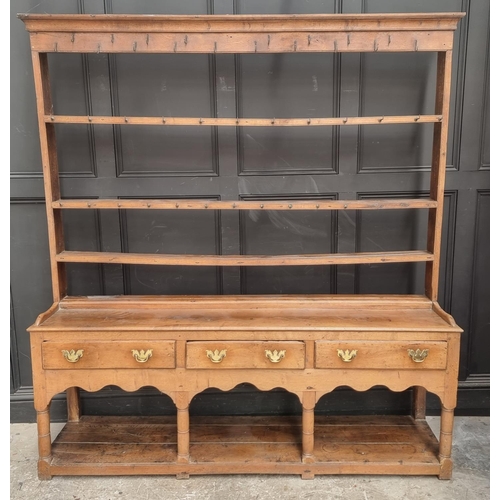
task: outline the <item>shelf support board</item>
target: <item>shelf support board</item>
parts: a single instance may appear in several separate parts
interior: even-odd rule
[[[135,116],[130,117],[124,116],[92,116],[70,115],[51,115],[43,115],[46,123],[62,124],[125,125],[182,126],[240,126],[261,127],[265,126],[276,127],[339,126],[404,124],[427,123],[438,123],[444,118],[438,114],[432,115],[378,116],[356,117],[331,117],[309,118],[226,118],[204,117],[157,117]]]
[[[102,199],[98,200],[92,199],[63,199],[52,202],[53,209],[135,209],[196,210],[286,210],[383,210],[414,209],[437,209],[437,201],[424,198],[421,199],[386,199],[364,200],[299,200],[268,201],[264,200],[260,201],[239,200],[235,201],[174,199]]]
[[[412,251],[373,252],[325,254],[279,255],[212,255],[160,254],[105,252],[65,251],[56,255],[56,260],[60,262],[122,264],[165,265],[218,266],[271,266],[312,265],[360,264],[379,263],[414,262],[423,262],[432,261],[434,257],[430,252],[414,250]]]

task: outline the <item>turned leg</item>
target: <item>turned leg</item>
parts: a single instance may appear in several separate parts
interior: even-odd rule
[[[189,464],[189,447],[190,443],[189,428],[189,402],[187,394],[180,394],[177,399],[176,405],[177,407],[177,450],[178,448],[177,462],[181,464]],[[189,478],[189,473],[177,473],[177,479],[185,479]]]
[[[66,390],[67,404],[68,422],[79,422],[81,414],[80,405],[80,400],[79,389],[76,387],[71,387]]]
[[[50,472],[51,448],[50,421],[49,406],[40,411],[37,411],[37,421],[38,443],[39,460],[38,461],[38,478],[41,480],[49,480],[52,476]]]
[[[439,455],[440,464],[441,468],[439,476],[440,479],[451,479],[453,463],[451,459],[454,413],[454,409],[447,409],[442,405],[440,432]]]
[[[421,420],[425,419],[426,415],[426,390],[424,387],[416,386],[413,389],[413,418],[416,420]]]
[[[316,401],[315,394],[314,392],[306,392],[303,394],[302,411],[302,463],[307,464],[314,463],[314,409]],[[315,474],[307,470],[302,473],[302,479],[313,479]]]

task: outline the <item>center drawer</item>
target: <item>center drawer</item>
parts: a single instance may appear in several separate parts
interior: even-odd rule
[[[267,341],[188,341],[186,349],[186,368],[193,369],[305,369],[305,347],[304,342],[294,341],[285,341],[281,342]]]
[[[79,341],[63,342],[49,341],[43,342],[42,347],[43,369],[85,369],[128,368],[132,369],[157,368],[175,368],[175,341],[152,341],[148,340],[130,341],[125,340],[117,342],[101,341]]]
[[[316,341],[315,354],[315,368],[353,369],[426,369],[445,369],[447,360],[447,341],[416,342],[394,341]]]

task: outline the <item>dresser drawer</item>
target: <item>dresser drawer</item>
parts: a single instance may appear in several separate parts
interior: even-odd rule
[[[446,369],[447,342],[443,341],[419,342],[387,341],[315,341],[315,368],[360,369]]]
[[[240,368],[251,369],[305,369],[305,347],[303,342],[291,341],[276,342],[258,341],[189,341],[186,348],[186,369],[236,369]]]
[[[175,368],[175,341],[141,341],[117,341],[113,342],[105,341],[81,341],[61,342],[47,341],[42,344],[43,369],[85,369],[128,368],[133,369],[156,368]]]

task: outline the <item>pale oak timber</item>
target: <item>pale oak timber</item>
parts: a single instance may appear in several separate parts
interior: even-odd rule
[[[214,341],[208,342],[188,341],[186,353],[186,369],[214,369],[214,363],[207,355],[208,350],[213,351],[214,349],[227,351],[225,357],[217,363],[217,369],[232,369],[236,368],[259,369],[305,369],[305,350],[303,342],[283,341],[285,342],[267,341],[250,342],[246,341]],[[266,355],[266,350],[273,351],[284,351],[284,358],[276,362],[272,362]]]
[[[335,33],[287,32],[222,33],[218,34],[213,32],[184,34],[170,33],[157,34],[129,33],[65,33],[31,33],[30,39],[32,51],[48,53],[168,53],[188,54],[193,53],[224,54],[265,53],[307,53],[330,52],[347,53],[374,52],[430,52],[451,50],[453,43],[453,32],[411,31],[402,32],[392,31],[367,32],[342,34]]]
[[[67,32],[76,33],[102,32],[109,33],[130,32],[159,33],[172,32],[217,32],[222,33],[271,31],[282,32],[295,31],[332,32],[351,33],[359,31],[406,31],[410,30],[455,31],[458,21],[466,14],[459,12],[435,12],[431,13],[394,13],[372,14],[311,14],[227,15],[161,15],[147,16],[143,15],[83,14],[79,15],[69,14],[18,14],[29,32],[55,32],[59,34]]]
[[[61,262],[135,264],[160,265],[225,266],[265,266],[288,265],[320,265],[343,264],[382,263],[407,262],[424,262],[433,260],[433,255],[425,251],[412,250],[412,251],[376,252],[342,253],[332,254],[271,255],[199,255],[177,254],[150,254],[107,252],[91,252],[65,251],[56,255],[56,261]]]
[[[456,400],[461,327],[437,303],[454,30],[464,13],[181,16],[19,14],[30,34],[45,189],[54,303],[30,328],[35,408],[37,412],[40,480],[57,475],[95,475],[172,474],[185,479],[191,474],[229,474],[240,473],[297,474],[308,480],[319,474],[428,474],[450,479],[453,415]],[[61,199],[54,127],[66,123],[121,125],[269,127],[347,126],[434,123],[430,198],[362,200],[251,200],[93,199]],[[435,115],[298,118],[68,116],[53,114],[46,53],[206,53],[316,53],[417,52],[438,52]],[[61,217],[65,209],[248,210],[371,210],[428,209],[428,241],[426,250],[299,255],[171,255],[65,251]],[[173,265],[301,265],[374,264],[396,262],[426,262],[426,296],[403,295],[133,296],[66,297],[65,267],[68,262]],[[193,397],[211,387],[226,391],[244,382],[266,391],[281,387],[294,394],[302,406],[302,416],[191,418],[188,408]],[[345,384],[360,392],[379,384],[399,392],[414,386],[414,416],[320,417],[313,413],[319,398]],[[130,392],[152,385],[172,399],[177,409],[177,417],[90,417],[79,413],[78,388],[93,392],[112,384]],[[68,422],[51,446],[49,406],[53,396],[68,389]],[[442,404],[441,434],[438,442],[424,420],[426,389],[438,396]]]
[[[199,337],[211,332],[222,339],[230,340],[237,330],[241,332],[235,340],[242,340],[249,331],[278,332],[287,340],[292,339],[290,332],[297,331],[299,336],[304,334],[304,330],[310,330],[312,338],[320,332],[337,332],[335,339],[345,340],[345,330],[356,331],[362,341],[370,331],[375,337],[393,332],[388,340],[400,340],[409,335],[408,342],[416,338],[423,339],[432,332],[461,331],[458,327],[450,324],[433,310],[431,301],[423,296],[394,297],[390,295],[380,296],[330,296],[325,295],[255,296],[233,296],[216,297],[212,296],[158,296],[68,297],[61,301],[61,306],[40,324],[29,327],[32,332],[44,332],[47,340],[55,340],[61,331],[70,339],[71,332],[85,331],[87,335],[94,331],[98,335],[94,340],[106,341],[104,332],[110,332],[110,338],[119,331],[123,341],[125,332],[139,332],[143,340],[153,340],[157,331],[167,331],[177,339],[184,335],[176,332],[189,331],[189,337]],[[431,336],[430,340],[439,340]]]
[[[437,67],[437,79],[436,108],[443,117],[443,121],[434,125],[434,133],[432,155],[431,183],[430,184],[431,198],[438,201],[438,206],[436,210],[429,213],[427,247],[436,257],[435,261],[426,267],[425,281],[426,293],[433,301],[437,301],[438,289],[439,268],[441,245],[444,204],[444,195],[446,164],[446,147],[448,135],[449,109],[449,103],[451,88],[452,52],[439,52]]]
[[[43,124],[42,114],[50,112],[53,106],[51,93],[47,54],[32,52],[32,58],[33,72],[38,120],[44,187],[48,235],[53,300],[57,302],[67,294],[67,279],[65,266],[55,260],[54,255],[64,250],[64,239],[62,214],[52,208],[50,201],[60,198],[59,172],[55,131],[54,126],[50,124]],[[76,419],[80,412],[78,392],[75,388],[69,388],[66,392],[68,417],[72,420]]]
[[[426,392],[425,388],[419,386],[413,387],[412,410],[413,418],[416,420],[424,420],[426,415]]]
[[[54,255],[64,249],[64,239],[61,214],[53,210],[51,202],[60,198],[59,172],[56,149],[54,125],[44,123],[42,115],[49,111],[52,107],[47,55],[43,54],[33,53],[32,58],[37,109],[44,181],[44,187],[48,228],[48,236],[54,301],[58,301],[66,295],[66,283],[65,268],[55,261]]]
[[[140,117],[134,116],[130,117],[112,116],[79,116],[45,115],[45,122],[56,124],[89,124],[98,125],[102,124],[123,125],[190,126],[230,126],[261,127],[265,126],[272,127],[287,127],[368,125],[405,124],[426,123],[438,123],[444,118],[440,115],[385,116],[369,117],[300,118],[242,118],[180,117]]]
[[[365,295],[339,295],[323,294],[305,295],[295,294],[291,295],[285,294],[273,295],[241,295],[203,296],[197,295],[183,296],[169,295],[168,300],[169,310],[180,305],[183,309],[192,308],[200,309],[204,307],[222,309],[239,309],[242,303],[246,309],[275,308],[277,298],[281,308],[285,307],[294,309],[303,306],[309,309],[329,307],[356,308],[360,307],[369,308],[398,310],[406,308],[417,309],[433,309],[448,325],[457,326],[451,316],[445,313],[426,297],[422,295],[379,295],[375,294]],[[125,305],[132,308],[154,308],[165,303],[166,297],[155,295],[122,295],[120,296],[76,296],[63,298],[58,304],[54,304],[46,313],[42,313],[37,319],[36,327],[60,309],[78,309],[121,308]]]
[[[432,199],[387,199],[365,200],[319,200],[315,201],[301,200],[295,200],[275,201],[271,200],[259,201],[240,200],[230,201],[209,200],[157,199],[122,199],[118,200],[114,199],[62,199],[54,201],[51,206],[55,209],[165,209],[196,210],[205,209],[226,210],[363,210],[383,209],[387,210],[410,209],[428,209],[437,207],[437,202]]]
[[[403,416],[373,417],[316,417],[314,424],[316,439],[314,453],[317,460],[311,464],[300,464],[301,422],[297,416],[285,417],[219,417],[191,417],[191,446],[193,455],[189,464],[175,465],[175,420],[164,417],[83,417],[80,423],[68,425],[55,440],[52,467],[62,474],[103,474],[98,470],[100,453],[106,453],[105,463],[112,465],[114,474],[124,474],[131,465],[139,474],[176,474],[186,469],[191,474],[205,474],[215,466],[218,474],[245,473],[303,473],[309,469],[319,474],[364,473],[390,474],[391,467],[402,473],[437,474],[439,469],[437,457],[438,442],[425,422],[415,422]],[[265,471],[265,453],[271,453],[274,459]],[[163,452],[163,458],[158,460],[158,454]],[[160,449],[159,441],[164,443]],[[331,454],[333,447],[337,451]]]
[[[98,341],[78,343],[65,341],[59,342],[45,341],[42,346],[43,365],[44,369],[102,369],[121,368],[140,369],[145,367],[162,368],[175,368],[174,356],[175,350],[175,342],[171,341],[156,342],[151,340],[137,340],[133,341],[121,340],[118,347],[115,342]],[[61,353],[65,350],[79,350],[83,345],[84,351],[82,357],[73,363],[67,361]],[[151,350],[153,355],[145,361],[138,361],[133,354],[133,350],[141,352]]]

